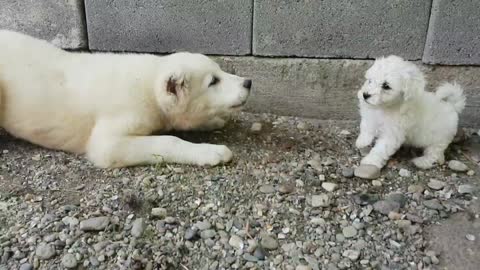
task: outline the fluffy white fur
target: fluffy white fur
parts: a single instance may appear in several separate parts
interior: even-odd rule
[[[172,136],[147,136],[156,131],[207,129],[215,129],[223,126],[227,117],[244,105],[249,95],[251,81],[222,71],[214,61],[201,54],[178,53],[163,57],[148,55],[125,55],[105,53],[94,54],[66,52],[44,41],[10,31],[0,30],[0,92],[1,126],[13,135],[44,147],[84,154],[98,167],[120,167],[165,162],[201,165],[215,165],[232,160],[232,153],[225,145],[193,144]]]
[[[432,167],[435,163],[444,164],[444,151],[452,141],[457,132],[458,118],[465,105],[465,99],[461,87],[456,84],[445,83],[439,87],[435,93],[425,91],[426,82],[422,73],[417,66],[396,56],[390,56],[385,58],[377,59],[373,65],[366,73],[366,81],[358,93],[361,117],[360,134],[355,144],[359,149],[369,146],[376,139],[376,143],[368,155],[362,159],[361,164],[367,164],[382,168],[393,154],[404,144],[425,149],[423,155],[412,160],[418,168],[426,169]]]

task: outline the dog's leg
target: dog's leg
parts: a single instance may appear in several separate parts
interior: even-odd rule
[[[123,167],[139,165],[162,163],[175,163],[197,165],[208,165],[213,166],[230,161],[232,158],[232,153],[225,145],[201,144],[196,144],[185,141],[173,136],[126,136],[122,137],[105,136],[90,139],[87,154],[88,158],[98,167]]]
[[[400,148],[404,141],[404,136],[398,133],[394,134],[393,132],[389,134],[383,134],[377,141],[375,145],[369,153],[369,154],[362,159],[361,164],[373,165],[379,168],[379,169],[383,168],[391,156]]]
[[[363,116],[360,125],[360,133],[356,141],[356,147],[360,149],[368,146],[371,145],[374,140],[376,133],[377,126],[376,126],[375,122],[371,121],[366,121],[368,120],[364,118]]]
[[[448,146],[448,144],[446,145],[435,145],[425,148],[423,156],[415,158],[412,161],[416,166],[417,167],[421,169],[428,169],[432,167],[436,161],[438,164],[442,164],[445,162],[444,153],[444,152]]]

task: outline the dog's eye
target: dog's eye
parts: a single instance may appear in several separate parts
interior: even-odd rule
[[[214,76],[213,77],[209,85],[210,86],[208,87],[213,86],[219,83],[220,81],[220,79],[218,77]]]
[[[382,89],[386,90],[390,90],[391,88],[387,82],[384,82],[382,85]]]

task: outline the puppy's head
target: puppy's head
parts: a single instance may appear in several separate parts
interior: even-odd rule
[[[401,104],[406,101],[413,99],[422,91],[424,91],[425,84],[425,80],[423,75],[417,66],[397,56],[387,56],[389,57],[377,59],[373,65],[367,71],[365,75],[366,80],[362,87],[357,94],[360,101],[374,107],[388,107]]]
[[[252,83],[251,79],[247,79],[222,71],[218,64],[206,56],[201,54],[185,53],[175,53],[164,58],[165,60],[155,85],[155,94],[161,109],[171,118],[174,128],[181,129],[188,129],[197,127],[216,116],[223,117],[230,115],[233,112],[240,110],[246,103],[249,96]]]

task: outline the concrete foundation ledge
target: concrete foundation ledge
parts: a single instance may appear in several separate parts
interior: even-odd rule
[[[367,60],[337,60],[274,58],[240,57],[217,57],[216,59],[225,70],[244,76],[251,77],[254,81],[252,96],[247,105],[247,110],[254,112],[264,112],[285,115],[300,116],[312,118],[334,120],[359,120],[356,93],[363,83],[365,71],[370,67],[373,61]],[[464,87],[467,97],[467,106],[461,116],[461,126],[480,127],[480,85],[477,80],[480,76],[480,67],[466,66],[434,66],[422,65],[422,69],[425,73],[428,81],[428,90],[434,90],[442,81],[456,81]]]

